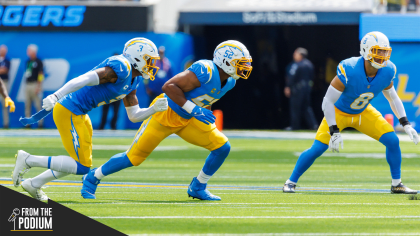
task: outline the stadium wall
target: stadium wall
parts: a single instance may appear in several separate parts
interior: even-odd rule
[[[193,58],[193,40],[191,36],[183,33],[167,34],[123,32],[14,32],[6,32],[2,31],[0,39],[0,45],[5,44],[9,47],[8,57],[11,61],[11,66],[9,74],[10,90],[10,96],[15,101],[16,107],[16,112],[10,114],[10,128],[23,128],[19,121],[19,117],[24,116],[24,86],[23,75],[25,71],[25,64],[27,59],[26,52],[27,46],[32,43],[39,45],[39,50],[38,57],[44,62],[45,78],[43,85],[44,92],[41,97],[45,97],[57,90],[66,82],[90,70],[108,57],[116,53],[122,53],[123,46],[127,40],[136,37],[145,37],[153,41],[158,47],[162,45],[166,47],[166,55],[172,62],[174,73],[178,73],[184,70],[189,64]],[[140,124],[134,124],[128,120],[123,106],[120,106],[119,114],[120,118],[116,128],[121,129],[137,129]],[[140,107],[147,107],[149,103],[149,99],[146,94],[144,85],[142,83],[137,91]],[[89,113],[94,129],[99,127],[102,111],[101,107],[93,110]],[[55,128],[52,115],[48,115],[45,119],[44,128]],[[110,114],[108,119],[112,118],[112,114]]]

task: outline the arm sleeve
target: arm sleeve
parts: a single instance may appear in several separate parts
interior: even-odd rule
[[[142,109],[138,106],[140,105],[134,105],[136,106],[125,107],[130,121],[131,121],[134,123],[140,122],[146,119],[152,115],[156,113],[156,112],[153,107],[154,106],[149,106],[151,107]]]
[[[342,94],[342,92],[341,92],[330,85],[325,96],[323,100],[322,107],[328,126],[336,125],[335,112],[335,107],[334,105]]]
[[[68,82],[62,87],[54,93],[57,96],[58,100],[68,94],[76,91],[80,89],[85,86],[94,86],[99,84],[99,78],[98,74],[94,71],[90,71],[78,77],[73,79]]]
[[[403,117],[406,117],[406,113],[402,102],[398,95],[397,95],[396,91],[394,87],[391,88],[387,90],[383,90],[383,93],[386,98],[389,102],[392,110],[397,117],[399,119]]]
[[[211,79],[212,72],[210,67],[203,64],[205,63],[203,62],[197,61],[199,62],[196,62],[187,69],[191,71],[197,76],[197,77],[201,84],[205,84],[209,82]]]

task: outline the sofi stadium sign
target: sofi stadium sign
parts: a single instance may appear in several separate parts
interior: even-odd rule
[[[124,6],[95,6],[73,5],[69,6],[59,5],[31,5],[27,6],[19,5],[0,5],[0,31],[138,31],[150,31],[149,16],[148,6],[142,6],[131,7]],[[127,24],[127,22],[136,22],[136,24]]]
[[[292,24],[301,23],[317,23],[317,15],[314,13],[304,13],[296,12],[292,13],[280,12],[244,12],[242,16],[243,16],[243,22],[246,23],[256,24],[267,23],[294,23]]]

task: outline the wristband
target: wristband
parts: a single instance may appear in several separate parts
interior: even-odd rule
[[[339,129],[337,125],[333,125],[329,127],[331,137],[334,133],[339,133]]]
[[[410,125],[410,123],[407,118],[408,117],[401,117],[399,120],[400,124],[404,127],[406,125]]]
[[[182,107],[184,110],[191,114],[193,110],[196,106],[197,105],[192,102],[188,100],[187,101]]]

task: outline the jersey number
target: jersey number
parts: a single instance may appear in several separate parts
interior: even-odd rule
[[[225,51],[225,53],[224,57],[226,57],[230,59],[232,59],[232,57],[234,53],[231,51]]]
[[[361,109],[365,107],[374,96],[374,94],[369,92],[370,93],[364,93],[359,96],[359,98],[355,99],[353,103],[352,103],[350,107],[353,109]]]
[[[121,94],[123,95],[120,95],[114,99],[112,99],[108,102],[110,103],[115,102],[122,99],[127,95],[125,94]],[[106,101],[102,101],[104,102],[100,102],[97,106],[98,107],[106,104]]]
[[[196,98],[195,98],[191,100],[196,104],[201,107],[206,107],[211,105],[217,101],[220,100],[209,96],[210,95],[205,94],[205,95],[200,96]],[[205,101],[207,102],[202,102]]]

